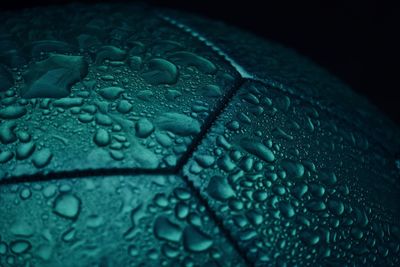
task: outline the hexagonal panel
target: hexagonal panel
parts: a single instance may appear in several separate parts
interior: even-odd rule
[[[141,6],[105,5],[91,6],[71,5],[70,6],[32,9],[19,13],[4,14],[0,39],[2,64],[0,68],[1,89],[0,94],[0,176],[2,180],[10,177],[32,175],[39,173],[107,168],[129,168],[144,169],[173,168],[192,140],[200,131],[204,122],[219,105],[235,82],[235,71],[215,53],[196,39],[161,20],[150,10]]]

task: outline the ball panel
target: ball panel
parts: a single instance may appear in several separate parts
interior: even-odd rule
[[[395,160],[355,127],[333,117],[319,108],[298,98],[282,94],[281,90],[255,82],[246,82],[228,107],[218,119],[189,162],[184,168],[184,172],[200,191],[239,243],[241,247],[258,266],[284,263],[290,266],[323,265],[360,265],[395,266],[399,265],[400,219],[399,195],[400,187]]]
[[[192,141],[193,137],[199,133],[203,123],[218,106],[237,78],[235,71],[212,51],[196,39],[161,20],[150,10],[138,6],[110,5],[84,6],[70,5],[71,6],[41,8],[6,14],[1,30],[0,44],[4,46],[0,51],[6,65],[0,67],[0,78],[2,86],[0,109],[0,180],[20,176],[31,176],[40,173],[109,168],[140,168],[144,169],[173,168]]]
[[[224,102],[234,83],[239,80],[238,74],[218,52],[190,28],[186,32],[158,14],[169,14],[189,25],[211,40],[263,83],[247,82],[217,121],[183,170],[199,191],[240,247],[257,265],[350,264],[399,265],[399,191],[398,174],[392,154],[398,151],[400,139],[398,127],[392,125],[363,99],[320,69],[294,53],[235,29],[202,19],[175,13],[158,12],[143,6],[111,4],[113,5],[49,7],[5,14],[0,37],[0,179],[51,172],[56,173],[92,169],[97,173],[104,168],[151,168],[161,171],[174,167],[210,116]],[[31,261],[50,266],[86,265],[147,266],[205,265],[242,266],[241,259],[199,201],[177,176],[116,176],[0,185],[0,220],[0,262]]]
[[[205,208],[196,197],[186,186],[181,177],[169,176],[143,175],[145,176],[116,176],[72,179],[46,182],[24,185],[8,185],[0,188],[0,213],[8,216],[0,216],[0,264],[6,266],[68,266],[178,266],[191,263],[197,266],[245,266],[242,260],[213,221]]]
[[[170,10],[162,12],[168,18],[181,24],[190,29],[192,33],[197,33],[216,46],[246,71],[248,75],[279,87],[283,90],[297,95],[344,119],[348,119],[348,114],[352,114],[350,122],[371,135],[385,146],[392,153],[400,153],[400,128],[368,102],[364,97],[357,94],[336,78],[323,69],[294,51],[273,42],[268,41],[220,22],[209,20],[190,14],[184,14]],[[274,27],[274,25],[266,25],[266,27]],[[374,131],[368,130],[374,127]]]

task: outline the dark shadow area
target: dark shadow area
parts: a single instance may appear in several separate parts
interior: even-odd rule
[[[146,2],[154,5],[186,11],[225,22],[277,42],[294,49],[316,62],[350,85],[355,91],[368,97],[370,101],[400,125],[400,110],[399,106],[400,91],[397,83],[398,69],[396,57],[399,46],[397,40],[400,8],[386,1],[335,1],[329,2],[297,1],[172,1],[151,0]],[[105,1],[34,0],[27,2],[20,0],[15,0],[11,2],[2,3],[1,9],[12,9],[17,10],[21,8],[73,2],[82,2],[89,3]],[[117,1],[121,2],[135,2],[133,1]]]

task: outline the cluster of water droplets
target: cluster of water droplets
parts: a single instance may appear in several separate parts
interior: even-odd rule
[[[68,23],[46,30],[46,34],[35,32],[39,29],[45,29],[49,19],[39,16],[35,17],[33,11],[18,19],[21,27],[7,30],[11,33],[1,37],[3,63],[0,67],[1,94],[0,113],[0,140],[2,144],[0,151],[1,178],[32,174],[56,169],[69,171],[76,169],[130,167],[153,169],[173,167],[192,141],[194,135],[199,134],[202,123],[219,104],[235,80],[234,71],[204,46],[189,36],[176,31],[173,27],[153,16],[135,15],[128,18],[120,14],[100,19],[89,12],[88,16],[68,18]],[[12,42],[12,36],[29,36],[21,49],[21,44]],[[61,11],[48,11],[50,17],[65,16]],[[67,24],[73,32],[66,35],[60,34]],[[24,21],[32,16],[34,27]],[[15,22],[13,18],[5,21],[5,27]],[[100,8],[99,12],[108,12]]]
[[[371,152],[379,149],[370,144],[366,138],[355,129],[344,128],[341,121],[335,119],[319,109],[299,99],[283,96],[278,90],[256,82],[247,82],[229,104],[185,167],[185,173],[209,202],[226,228],[231,232],[249,258],[260,266],[273,262],[279,265],[292,264],[308,265],[319,264],[344,265],[352,263],[361,264],[396,265],[398,260],[400,229],[393,214],[397,212],[399,206],[395,202],[398,188],[392,163],[386,161],[380,155]],[[379,179],[384,179],[388,185],[379,184]]]
[[[214,266],[240,266],[244,263],[226,239],[201,203],[183,182],[181,177],[149,175],[139,176],[119,176],[86,178],[3,186],[0,190],[2,201],[0,212],[8,215],[0,217],[0,262],[8,266],[27,264],[34,266],[54,266],[60,264],[67,266],[75,265],[78,258],[81,266],[99,265],[104,266],[196,266],[200,265]],[[228,256],[230,260],[228,265],[224,260]]]

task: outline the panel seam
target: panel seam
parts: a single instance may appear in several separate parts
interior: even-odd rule
[[[233,98],[245,82],[246,80],[239,77],[235,83],[219,102],[215,109],[209,114],[203,123],[200,132],[195,136],[186,150],[178,161],[175,166],[175,170],[177,174],[187,163],[196,149],[197,149],[208,133],[212,129],[212,125],[217,121],[220,116],[228,106]]]
[[[237,239],[233,237],[230,231],[226,228],[214,209],[210,206],[208,201],[195,186],[188,176],[183,173],[183,168],[191,157],[193,153],[201,143],[208,132],[212,128],[212,124],[217,120],[230,103],[232,98],[239,90],[242,85],[247,81],[261,84],[272,88],[282,92],[287,95],[311,105],[319,109],[339,121],[349,126],[353,129],[361,133],[369,139],[373,145],[379,147],[382,152],[390,156],[391,159],[395,156],[383,145],[379,143],[376,139],[357,127],[355,127],[346,119],[317,104],[313,103],[314,99],[295,94],[286,89],[285,84],[272,80],[261,79],[252,75],[246,71],[244,67],[239,64],[231,57],[222,50],[222,49],[200,33],[188,26],[168,16],[158,13],[158,16],[167,23],[185,32],[208,47],[231,66],[240,76],[238,85],[231,89],[227,98],[223,99],[221,104],[217,108],[213,115],[209,116],[202,128],[202,132],[196,136],[190,146],[176,166],[176,170],[186,183],[189,188],[196,194],[198,199],[202,202],[206,209],[221,231],[234,247],[249,267],[256,264],[248,257],[246,252],[241,248]]]
[[[213,221],[221,232],[237,252],[239,256],[243,259],[246,265],[252,267],[256,265],[247,255],[246,251],[242,249],[236,239],[227,228],[225,228],[223,221],[217,214],[206,199],[202,195],[188,176],[184,174],[182,170],[181,170],[179,175],[183,180],[191,191],[195,194],[196,198],[200,200],[202,204]]]
[[[275,80],[267,79],[262,79],[250,74],[247,70],[226,53],[221,48],[206,37],[189,26],[179,21],[164,14],[158,13],[158,16],[163,20],[171,25],[176,27],[181,30],[187,33],[194,38],[205,45],[213,50],[219,56],[224,60],[240,75],[242,79],[254,82],[260,83],[266,86],[269,86],[277,90],[281,91],[290,96],[303,101],[327,113],[339,121],[348,125],[370,139],[372,143],[381,149],[384,153],[388,155],[392,158],[394,158],[394,154],[388,149],[383,145],[376,141],[376,138],[366,132],[358,127],[354,127],[350,121],[343,117],[338,115],[326,108],[315,103],[314,104],[315,100],[311,97],[306,97],[292,93],[284,87],[296,89],[296,87],[290,86]]]
[[[241,248],[238,242],[224,225],[222,221],[217,214],[214,209],[211,208],[208,201],[195,186],[183,172],[184,167],[192,157],[194,152],[201,144],[212,128],[213,125],[228,106],[233,98],[249,77],[247,72],[243,69],[231,58],[226,55],[223,56],[224,52],[214,45],[206,42],[208,40],[199,35],[193,37],[210,48],[220,56],[223,61],[227,61],[228,65],[232,66],[234,70],[239,74],[238,77],[230,89],[219,102],[213,112],[209,114],[203,124],[200,133],[196,135],[181,158],[178,161],[175,167],[175,174],[180,176],[188,187],[196,196],[205,208],[213,221],[221,232],[229,242],[247,266],[255,266],[255,264],[247,255],[246,251]],[[161,19],[174,26],[184,30],[184,27],[180,27],[169,21],[160,14],[158,14]],[[192,35],[189,27],[188,34]]]
[[[99,177],[123,176],[140,175],[176,175],[176,171],[174,168],[156,169],[132,168],[113,168],[109,169],[105,168],[98,169],[93,169],[71,170],[51,172],[36,173],[17,176],[13,176],[9,178],[0,179],[0,187],[4,185],[10,185],[33,182],[43,182],[53,180],[78,179],[82,178]]]

